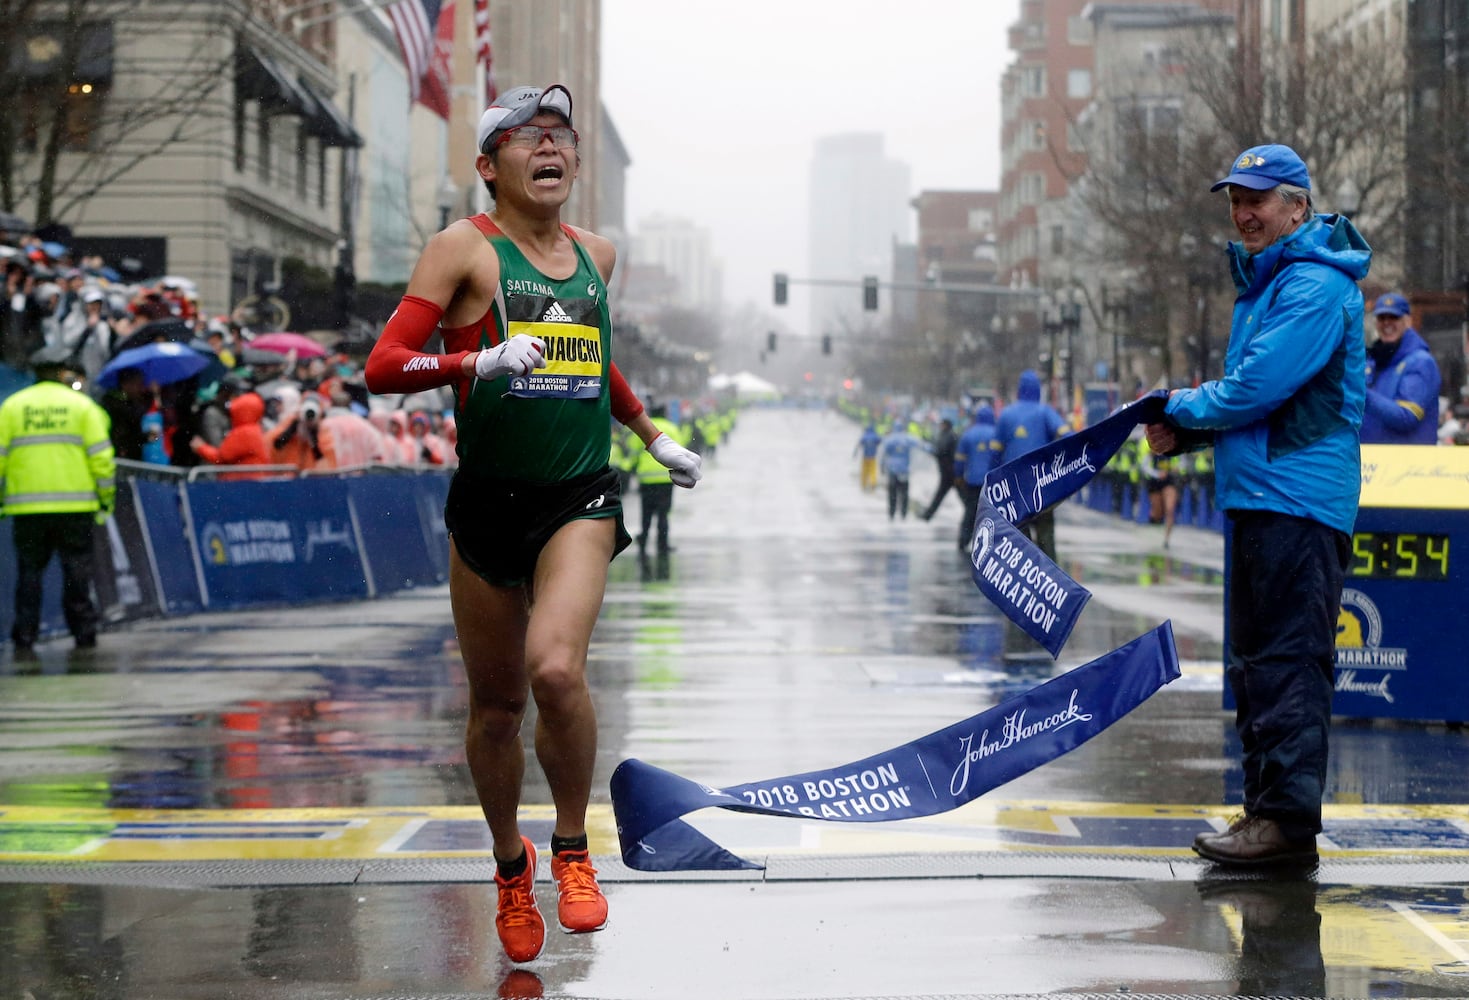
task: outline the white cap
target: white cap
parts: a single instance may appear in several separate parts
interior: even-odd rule
[[[484,154],[496,138],[505,131],[528,123],[538,114],[544,111],[560,115],[568,124],[572,126],[572,100],[569,90],[563,85],[555,84],[543,89],[528,87],[518,87],[501,94],[495,103],[484,112],[477,126],[477,148]]]

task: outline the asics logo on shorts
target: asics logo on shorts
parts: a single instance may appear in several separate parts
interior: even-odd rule
[[[595,499],[586,504],[584,509],[589,510],[598,509],[604,504],[606,495],[602,494]]]
[[[568,323],[575,322],[572,318],[554,299],[549,305],[542,318],[542,322],[559,322]]]

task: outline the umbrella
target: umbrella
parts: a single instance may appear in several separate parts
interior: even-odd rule
[[[116,354],[162,341],[168,341],[184,345],[194,338],[193,327],[186,321],[178,318],[170,317],[149,322],[138,328],[115,348]]]
[[[217,353],[206,340],[196,339],[189,342],[187,346],[205,358],[206,366],[199,374],[199,385],[208,385],[221,379],[227,372],[225,365],[219,358]]]
[[[245,346],[237,353],[240,363],[252,366],[283,365],[285,359],[284,355],[268,350],[262,350],[249,346]]]
[[[323,346],[309,337],[300,334],[288,332],[273,332],[258,335],[251,339],[250,346],[256,348],[284,355],[294,350],[298,358],[323,357],[328,353]]]
[[[17,234],[24,234],[31,232],[31,225],[29,221],[13,213],[5,211],[0,211],[0,230]]]
[[[180,343],[163,342],[143,346],[119,353],[99,373],[95,383],[105,388],[115,387],[120,370],[131,368],[139,369],[149,384],[164,385],[180,381],[198,373],[208,365],[208,358]]]

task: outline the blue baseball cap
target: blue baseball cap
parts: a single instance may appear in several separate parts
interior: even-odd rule
[[[1399,317],[1411,315],[1411,307],[1408,301],[1403,295],[1396,293],[1386,293],[1376,299],[1373,309],[1374,316],[1384,316]]]
[[[1310,191],[1311,187],[1309,171],[1299,156],[1288,145],[1268,144],[1247,149],[1232,164],[1228,175],[1209,188],[1213,192],[1229,185],[1236,185],[1255,190],[1267,190],[1285,183]]]

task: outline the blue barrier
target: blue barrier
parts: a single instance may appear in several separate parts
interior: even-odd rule
[[[182,494],[180,485],[133,478],[119,488],[130,485],[137,500],[138,515],[133,525],[123,524],[122,531],[134,526],[147,540],[151,565],[159,593],[159,614],[188,614],[204,610],[192,548],[184,524],[181,505]]]
[[[196,613],[200,611],[356,599],[445,582],[448,574],[448,540],[442,517],[449,472],[402,472],[355,476],[318,476],[267,481],[202,482],[121,477],[118,510],[96,533],[98,595],[106,621]],[[15,558],[10,525],[0,519],[0,638],[7,637],[13,620]],[[66,634],[60,603],[60,570],[54,560],[44,579],[42,635]]]
[[[193,483],[185,486],[187,522],[198,559],[204,604],[214,610],[273,603],[361,598],[369,596],[359,531],[347,503],[347,488],[343,480],[319,478],[288,481]]]

